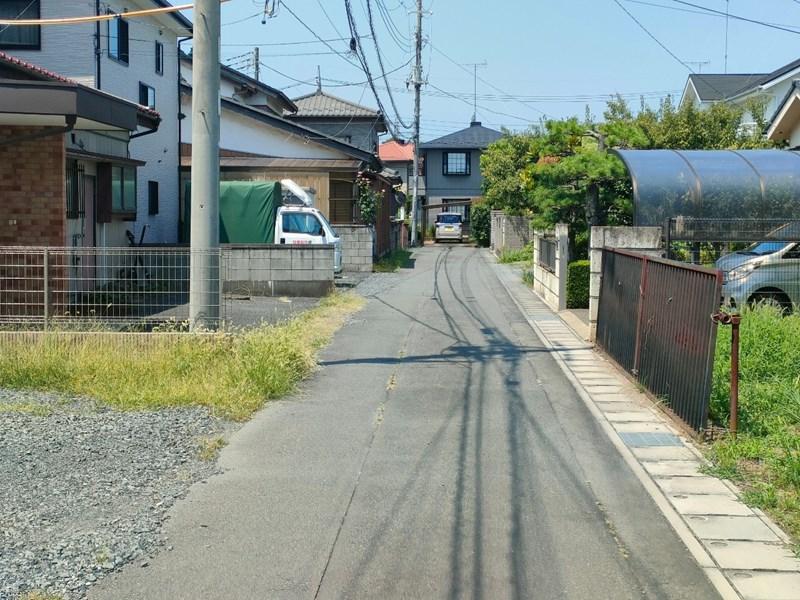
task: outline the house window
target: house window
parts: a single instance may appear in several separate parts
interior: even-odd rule
[[[163,75],[164,69],[164,47],[161,42],[155,41],[155,70],[156,74]]]
[[[128,34],[129,26],[127,21],[119,17],[108,21],[108,53],[109,57],[122,63],[127,65],[129,62],[129,36]]]
[[[148,181],[148,215],[157,215],[159,212],[159,183],[156,181]]]
[[[26,49],[41,50],[40,26],[33,25],[31,26],[0,26],[0,49],[21,50]],[[0,0],[0,19],[40,19],[40,0]]]
[[[155,107],[155,92],[154,88],[143,83],[139,83],[139,104],[154,109]]]
[[[446,152],[443,156],[443,175],[470,175],[470,152]]]
[[[132,213],[136,212],[136,170],[132,167],[113,165],[111,168],[111,186],[112,212],[117,213]]]

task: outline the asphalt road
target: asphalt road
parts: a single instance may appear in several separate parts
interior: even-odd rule
[[[160,553],[146,568],[135,565],[96,588],[93,598],[238,598],[397,598],[550,599],[717,598],[711,585],[594,420],[495,277],[482,250],[457,246],[432,246],[415,252],[415,268],[392,281],[396,284],[375,295],[323,354],[323,367],[296,398],[271,404],[236,434],[220,458],[225,473],[197,486],[174,510],[166,529],[174,549]]]

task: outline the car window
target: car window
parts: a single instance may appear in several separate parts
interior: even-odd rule
[[[793,248],[784,253],[782,257],[784,259],[800,259],[800,244],[795,244]]]
[[[763,256],[777,252],[783,249],[787,244],[787,242],[773,241],[768,242],[759,242],[739,253],[743,254]]]
[[[288,233],[316,235],[320,235],[321,225],[315,215],[306,213],[284,213],[282,220],[282,225],[284,233]]]
[[[457,224],[461,223],[461,216],[459,215],[445,214],[441,214],[437,216],[437,222],[441,223],[452,224]]]

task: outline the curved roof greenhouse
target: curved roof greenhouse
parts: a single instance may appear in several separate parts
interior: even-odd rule
[[[663,225],[665,219],[675,217],[768,219],[800,218],[800,152],[781,150],[728,150],[714,151],[640,150],[614,150],[624,163],[632,179],[634,202],[634,218],[636,225]]]

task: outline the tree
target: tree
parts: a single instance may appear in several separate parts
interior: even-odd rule
[[[535,227],[550,228],[557,222],[570,224],[572,251],[578,251],[590,228],[593,224],[629,224],[632,220],[632,188],[625,166],[608,148],[662,149],[730,149],[775,147],[762,134],[766,125],[763,102],[755,100],[741,106],[718,103],[703,111],[688,103],[677,108],[668,96],[656,110],[644,105],[635,116],[626,101],[620,97],[613,97],[607,104],[602,123],[596,125],[588,109],[583,123],[576,118],[547,121],[542,129],[521,134],[508,134],[488,148],[481,159],[485,196],[493,207],[516,213],[530,212]]]
[[[486,151],[482,153],[480,159],[483,178],[483,185],[484,197],[489,207],[500,207],[512,213],[520,213],[530,209],[530,201],[523,186],[520,174],[536,151],[537,136],[532,132],[520,134],[512,134],[506,131],[502,138],[489,146]]]

